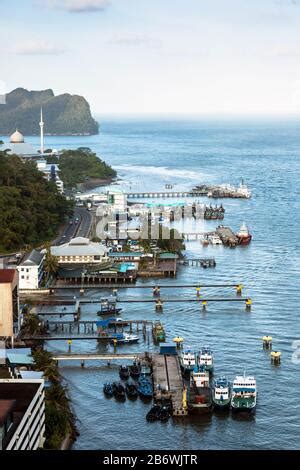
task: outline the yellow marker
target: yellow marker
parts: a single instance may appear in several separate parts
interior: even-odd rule
[[[68,345],[71,346],[72,344],[72,340],[70,338],[68,341]]]
[[[202,301],[202,306],[203,310],[205,310],[207,305],[207,301]]]
[[[239,296],[242,292],[243,286],[244,285],[240,284],[236,286],[236,292]]]
[[[270,353],[271,361],[272,363],[276,364],[280,364],[281,360],[281,352],[277,351],[274,351]]]
[[[196,295],[199,296],[200,296],[200,287],[196,287]]]
[[[187,409],[187,391],[186,387],[184,387],[183,392],[182,403],[183,409]]]

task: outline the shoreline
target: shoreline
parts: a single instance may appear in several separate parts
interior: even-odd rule
[[[78,183],[77,186],[78,190],[83,191],[83,192],[98,188],[98,187],[102,187],[110,185],[119,181],[119,177],[112,177],[108,178],[91,178],[81,183]]]

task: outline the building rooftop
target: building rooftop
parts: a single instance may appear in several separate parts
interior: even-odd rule
[[[16,270],[12,269],[0,269],[0,284],[4,284],[11,283],[13,282],[16,274]]]
[[[143,256],[143,253],[139,252],[112,252],[107,256],[114,258],[131,257],[139,257]]]
[[[175,253],[165,252],[164,253],[160,253],[159,255],[159,259],[162,260],[174,260],[178,259],[179,255]]]
[[[105,256],[107,252],[107,248],[102,245],[98,243],[90,242],[90,240],[82,237],[77,238],[73,239],[68,243],[58,246],[52,246],[51,251],[52,255],[57,256]]]
[[[31,252],[26,254],[20,263],[19,266],[39,266],[42,261],[44,257],[44,255],[40,252],[34,249]]]

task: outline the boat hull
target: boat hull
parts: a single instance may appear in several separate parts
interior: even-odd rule
[[[230,406],[230,402],[231,402],[230,398],[226,400],[219,400],[213,399],[213,408],[217,410],[229,410]]]

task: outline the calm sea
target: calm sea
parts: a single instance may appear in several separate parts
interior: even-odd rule
[[[215,375],[227,375],[230,379],[245,371],[256,376],[258,385],[258,403],[256,415],[253,419],[235,418],[230,415],[192,418],[183,422],[147,423],[145,417],[149,407],[140,401],[121,403],[106,399],[102,392],[103,381],[118,379],[118,365],[108,367],[90,363],[83,370],[77,365],[63,365],[61,371],[67,383],[77,417],[80,436],[74,445],[74,449],[267,449],[275,448],[294,449],[300,448],[300,361],[293,361],[293,341],[300,340],[299,313],[299,265],[300,225],[299,217],[300,143],[300,123],[289,121],[251,122],[189,121],[101,119],[101,134],[90,137],[48,137],[47,142],[48,147],[65,148],[88,146],[118,170],[121,186],[130,190],[163,189],[166,183],[172,183],[177,188],[188,189],[199,183],[225,183],[238,184],[242,177],[254,193],[251,200],[222,200],[226,211],[224,223],[236,230],[245,220],[254,236],[250,246],[233,250],[222,247],[203,248],[199,243],[189,243],[186,250],[192,255],[215,256],[217,263],[216,269],[205,270],[194,267],[180,267],[175,283],[216,282],[243,283],[245,295],[252,296],[253,306],[251,313],[246,313],[242,303],[209,304],[205,314],[195,303],[168,304],[162,314],[155,314],[152,304],[126,304],[122,316],[129,319],[142,318],[163,320],[170,341],[176,335],[183,336],[186,344],[196,349],[208,344],[213,348],[215,359]],[[280,367],[271,366],[268,353],[263,351],[261,337],[266,334],[273,336],[273,349],[282,351],[282,363]],[[97,346],[94,341],[73,342],[72,351],[103,351],[103,346]],[[120,351],[142,351],[154,348],[141,340],[140,344],[122,347]],[[82,319],[95,319],[97,306],[84,306]],[[235,296],[235,291],[204,289],[202,294]],[[57,351],[67,351],[67,344],[51,342],[50,348]],[[217,226],[213,220],[204,225],[208,230]],[[99,297],[104,293],[93,292],[88,295]],[[38,143],[38,138],[28,138],[30,142]]]

